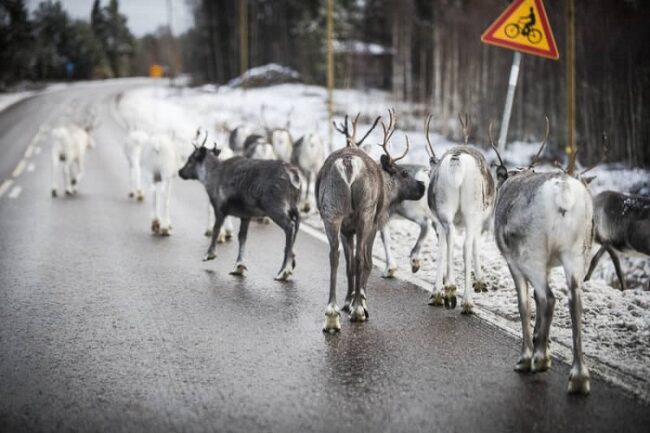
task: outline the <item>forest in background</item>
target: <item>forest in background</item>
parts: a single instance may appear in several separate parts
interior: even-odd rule
[[[240,4],[247,4],[248,26],[248,67],[254,67],[274,62],[297,70],[305,83],[324,85],[326,76],[326,0],[182,0],[194,11],[195,27],[181,35],[173,36],[170,29],[162,25],[155,33],[137,39],[129,32],[127,18],[119,12],[119,0],[89,1],[88,20],[72,19],[58,1],[42,1],[30,17],[24,0],[0,0],[0,90],[22,81],[105,78],[146,74],[151,63],[167,64],[170,74],[190,73],[196,84],[207,83],[224,84],[240,74]],[[510,2],[506,0],[335,0],[334,25],[336,43],[336,86],[340,88],[381,88],[392,92],[396,106],[422,119],[426,110],[435,113],[435,130],[458,139],[457,112],[466,111],[473,115],[473,141],[486,143],[488,123],[501,118],[513,52],[480,43],[480,35]],[[609,160],[637,166],[650,166],[650,25],[650,1],[640,0],[577,0],[576,43],[577,143],[581,163],[590,164],[600,159],[603,130],[608,134]],[[566,127],[565,0],[546,0],[545,5],[561,55],[559,62],[524,55],[508,140],[540,140],[546,113],[551,119],[550,149],[558,159],[565,147]]]
[[[487,142],[487,128],[491,120],[501,119],[513,52],[480,43],[480,35],[511,2],[504,0],[335,0],[335,40],[375,43],[388,49],[389,55],[372,59],[367,54],[354,52],[336,53],[336,87],[364,88],[377,65],[384,65],[388,78],[380,87],[391,90],[397,102],[404,101],[419,115],[431,110],[436,117],[436,129],[446,135],[458,137],[456,114],[462,110],[472,114],[476,142]],[[576,93],[578,158],[584,164],[595,163],[602,155],[602,132],[608,133],[609,161],[618,161],[637,166],[650,166],[650,2],[638,0],[581,0],[576,2]],[[325,60],[326,1],[278,0],[248,0],[248,66],[253,67],[273,62],[295,68],[306,82],[324,85],[326,71]],[[550,149],[560,158],[566,142],[565,0],[545,0],[545,6],[560,52],[560,61],[555,61],[524,55],[509,133],[509,140],[541,139],[544,128],[544,115],[548,113],[551,123]],[[186,0],[194,10],[196,27],[183,36],[183,65],[200,82],[223,83],[240,74],[239,0]]]

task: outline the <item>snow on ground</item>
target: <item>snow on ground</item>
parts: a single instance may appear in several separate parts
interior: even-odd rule
[[[295,138],[310,130],[315,130],[327,141],[329,129],[325,102],[326,94],[324,88],[297,84],[286,84],[246,91],[225,87],[206,86],[193,90],[172,90],[161,86],[141,88],[127,93],[119,105],[126,117],[155,130],[172,130],[189,141],[198,126],[206,126],[219,146],[227,146],[227,131],[243,123],[262,129],[260,115],[262,104],[267,107],[265,117],[269,126],[284,126],[288,114],[293,108],[290,129]],[[584,288],[584,349],[593,370],[645,399],[650,399],[650,291],[644,289],[650,274],[650,259],[624,259],[626,276],[631,289],[623,293],[616,288],[617,282],[611,261],[604,255],[592,279]],[[490,292],[473,296],[480,316],[486,318],[516,335],[522,335],[514,285],[505,262],[499,253],[491,233],[484,233],[482,237],[483,264]],[[376,115],[384,115],[393,102],[386,92],[337,90],[335,94],[336,121],[342,120],[343,113],[363,113],[360,120],[359,135],[363,134]],[[552,349],[557,356],[570,362],[572,342],[566,282],[559,267],[551,272],[551,285],[558,300],[551,332]],[[609,188],[626,192],[650,178],[649,171],[600,166],[592,171],[596,178],[592,185],[593,194]],[[416,239],[417,226],[409,221],[396,219],[391,222],[394,253],[400,267],[398,275],[411,280],[408,254]],[[437,241],[432,231],[422,248],[423,258],[422,267],[417,275],[419,283],[431,291],[436,271]],[[411,143],[411,151],[405,162],[426,164],[428,160],[424,147],[424,135],[421,131],[408,131]],[[517,142],[507,149],[508,159],[526,166],[539,145]],[[454,259],[458,286],[463,287],[462,243],[459,235],[455,248]],[[432,133],[432,141],[438,156],[454,144]],[[380,156],[379,148],[371,143],[380,143],[380,133],[376,130],[367,141],[374,157]],[[319,215],[313,213],[303,219],[308,226],[323,231]],[[378,236],[374,251],[379,266],[383,266],[383,249]],[[393,141],[398,153],[403,145],[403,138],[398,132]],[[343,145],[342,137],[335,132],[334,149]],[[422,293],[424,303],[429,295]]]
[[[0,111],[2,111],[11,105],[20,101],[36,93],[32,91],[22,91],[20,92],[6,93],[0,94]]]

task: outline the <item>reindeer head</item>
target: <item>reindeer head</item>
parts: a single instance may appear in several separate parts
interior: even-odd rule
[[[407,134],[405,136],[406,148],[403,154],[397,158],[393,158],[388,151],[388,144],[395,130],[395,123],[394,110],[389,109],[389,122],[388,126],[381,122],[383,133],[383,143],[379,144],[385,153],[380,156],[380,163],[383,171],[388,194],[391,203],[398,201],[409,200],[418,200],[424,195],[425,189],[424,183],[414,178],[407,170],[396,163],[407,155],[410,145]]]
[[[538,162],[547,143],[550,129],[549,118],[546,115],[545,120],[546,127],[544,139],[538,151],[528,167],[515,170],[508,170],[505,165],[496,146],[495,146],[492,134],[493,121],[490,123],[488,133],[490,144],[496,155],[499,162],[497,165],[496,173],[497,177],[497,186],[499,187],[511,176],[523,173],[534,173],[534,165]]]
[[[199,146],[198,141],[201,134],[201,127],[196,131],[196,135],[192,142],[194,150],[189,156],[184,166],[180,169],[178,173],[181,178],[185,180],[192,179],[197,180],[201,180],[205,173],[205,168],[204,164],[207,157],[210,157],[210,153],[216,160],[220,152],[216,145],[212,150],[208,149],[205,145],[208,137],[207,131],[205,131],[205,137]]]

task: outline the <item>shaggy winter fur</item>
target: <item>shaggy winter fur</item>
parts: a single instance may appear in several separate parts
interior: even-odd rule
[[[462,313],[472,313],[473,304],[471,297],[472,289],[471,269],[473,264],[475,281],[474,285],[475,291],[486,291],[480,261],[480,233],[490,218],[494,204],[495,192],[494,181],[482,153],[470,145],[454,146],[444,154],[440,160],[432,163],[432,175],[428,191],[428,203],[440,226],[438,230],[439,240],[439,250],[438,269],[435,286],[429,302],[432,305],[444,305],[453,309],[456,305],[456,288],[453,264],[453,251],[456,226],[463,227],[465,234],[463,254],[465,269],[465,286],[462,305]]]
[[[202,146],[197,148],[188,159],[186,165],[178,172],[182,179],[197,179],[204,185],[214,211],[215,218],[210,245],[204,258],[204,262],[216,258],[215,250],[218,234],[226,217],[230,215],[240,218],[241,222],[238,236],[239,244],[239,253],[233,274],[243,275],[247,268],[245,264],[245,247],[248,228],[251,218],[267,216],[283,229],[286,238],[283,263],[275,279],[280,280],[287,280],[291,275],[295,266],[295,257],[293,249],[300,223],[297,205],[300,194],[301,184],[298,170],[283,161],[249,159],[238,156],[222,161],[218,159],[219,149],[210,150]]]
[[[523,341],[521,355],[515,369],[519,371],[541,372],[550,368],[551,360],[548,345],[550,327],[556,300],[548,283],[548,274],[552,267],[563,266],[569,290],[569,309],[571,314],[573,337],[573,363],[570,375],[568,390],[573,393],[588,393],[590,389],[589,373],[583,359],[581,339],[581,320],[582,312],[581,287],[591,248],[593,232],[592,218],[593,214],[592,200],[586,186],[579,180],[563,173],[535,173],[529,169],[509,177],[500,188],[496,202],[494,222],[496,242],[507,262],[514,280],[519,302],[519,308],[522,324]],[[536,317],[534,331],[531,336],[528,286],[529,282],[533,286],[536,306]]]
[[[594,198],[594,211],[595,239],[601,246],[592,259],[585,281],[589,280],[591,275],[605,251],[609,253],[615,268],[622,290],[626,290],[627,286],[621,266],[618,253],[635,255],[650,256],[650,198],[636,195],[628,195],[610,191],[603,191]]]
[[[312,179],[320,169],[326,157],[326,151],[323,143],[319,136],[315,133],[308,133],[299,139],[294,145],[291,157],[291,163],[297,167],[306,181],[305,195],[303,200],[302,211],[309,212],[311,208],[310,199]]]

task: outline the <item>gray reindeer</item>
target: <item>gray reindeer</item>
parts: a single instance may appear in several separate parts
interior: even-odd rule
[[[203,146],[196,146],[183,168],[179,169],[179,176],[186,180],[191,179],[198,180],[204,185],[214,211],[215,219],[210,245],[203,260],[207,261],[215,258],[215,248],[221,227],[226,217],[230,215],[240,218],[241,222],[238,235],[239,251],[233,275],[243,275],[247,268],[245,264],[245,247],[250,219],[269,216],[285,233],[286,241],[282,266],[275,279],[283,281],[290,277],[295,267],[295,257],[293,249],[300,223],[297,205],[300,196],[301,186],[300,176],[296,168],[285,162],[274,160],[257,160],[236,156],[223,161],[218,158],[220,151],[215,145],[214,149],[209,149]]]
[[[618,253],[650,256],[650,198],[638,195],[628,195],[612,191],[605,191],[598,194],[594,199],[594,211],[595,239],[601,246],[593,258],[584,281],[589,280],[601,257],[607,250],[612,260],[622,291],[627,289],[619,258]]]
[[[574,176],[575,159],[570,160],[568,171],[536,173],[533,168],[545,144],[545,139],[537,155],[529,167],[518,171],[508,172],[493,141],[490,126],[490,142],[498,158],[497,179],[499,186],[495,208],[494,222],[496,242],[510,269],[517,291],[523,338],[521,355],[514,370],[521,372],[542,372],[550,369],[551,361],[548,343],[555,302],[555,298],[548,281],[549,269],[559,266],[563,267],[569,291],[569,308],[572,321],[573,347],[573,360],[568,387],[568,392],[587,394],[590,390],[590,375],[583,358],[581,329],[582,303],[581,299],[582,283],[591,250],[593,205],[591,196],[584,182]],[[531,337],[528,283],[533,285],[536,308],[536,316],[534,330]],[[545,133],[548,138],[548,119]]]
[[[332,153],[325,161],[317,176],[315,189],[318,209],[324,224],[330,247],[330,287],[328,304],[325,313],[324,332],[340,332],[340,313],[336,300],[336,282],[339,259],[339,242],[342,241],[346,262],[348,289],[343,310],[349,312],[351,321],[364,322],[368,317],[366,288],[369,275],[372,268],[372,249],[378,228],[388,221],[388,206],[402,200],[418,200],[423,196],[425,188],[423,183],[415,179],[394,162],[405,156],[408,151],[408,138],[406,144],[406,150],[400,158],[392,159],[387,150],[387,144],[394,128],[393,113],[390,112],[391,121],[387,127],[382,123],[384,134],[383,148],[385,152],[378,164],[358,147],[368,136],[377,124],[379,117],[361,140],[356,142],[356,131],[359,115],[353,120],[351,134],[348,128],[348,116],[343,124],[334,127],[346,137],[346,146]]]

